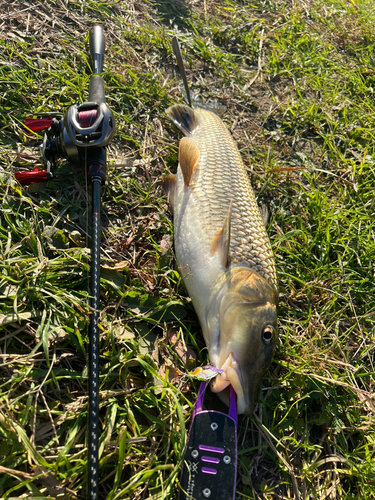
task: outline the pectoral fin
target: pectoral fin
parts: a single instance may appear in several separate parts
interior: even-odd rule
[[[162,179],[162,187],[165,194],[168,198],[168,201],[173,207],[174,203],[175,189],[177,177],[173,174],[165,175]]]
[[[227,215],[225,219],[222,227],[217,234],[214,239],[211,245],[211,255],[214,255],[217,251],[219,254],[219,258],[221,263],[224,267],[228,267],[228,259],[230,243],[231,220],[232,212],[232,202],[231,200],[229,207]]]
[[[184,179],[184,183],[185,187],[189,187],[190,185],[192,174],[198,163],[200,155],[199,150],[194,140],[187,138],[182,138],[179,145],[179,163]]]

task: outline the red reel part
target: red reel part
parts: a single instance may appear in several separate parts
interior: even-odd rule
[[[45,170],[43,170],[36,168],[31,171],[20,171],[15,173],[15,177],[19,183],[23,186],[44,182],[52,178],[52,174],[49,173]]]
[[[36,119],[32,118],[26,118],[24,123],[26,127],[33,131],[39,131],[49,127],[53,119],[51,118]]]

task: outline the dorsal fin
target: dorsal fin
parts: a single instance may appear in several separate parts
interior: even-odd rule
[[[162,179],[162,187],[165,194],[168,198],[168,201],[173,207],[174,203],[175,189],[177,177],[175,174],[168,174],[170,175],[165,175]]]
[[[232,200],[231,200],[227,214],[222,227],[217,234],[214,239],[211,245],[211,255],[214,255],[217,251],[219,254],[220,263],[225,267],[228,267],[228,259],[230,243],[231,222],[232,210]]]
[[[198,120],[194,110],[185,105],[177,104],[167,109],[166,113],[175,125],[187,136],[191,135],[195,131],[198,126]]]
[[[179,162],[182,172],[184,179],[184,183],[185,187],[189,187],[190,185],[192,174],[198,163],[200,155],[199,150],[194,140],[186,137],[181,139],[179,146]]]

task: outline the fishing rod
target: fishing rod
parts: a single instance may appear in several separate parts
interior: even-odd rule
[[[192,419],[185,450],[180,480],[179,500],[207,500],[230,500],[235,498],[237,471],[237,412],[236,395],[233,387],[229,385],[229,414],[214,410],[203,410],[204,395],[209,381],[204,379],[201,383],[192,415]],[[192,100],[181,53],[177,38],[172,38],[172,46],[184,85],[187,103],[192,107]],[[207,366],[214,372],[218,371]]]
[[[59,120],[55,118],[27,119],[24,124],[33,131],[45,130],[43,142],[40,147],[42,159],[46,169],[38,169],[16,172],[15,177],[24,186],[49,180],[54,176],[50,169],[56,165],[56,158],[61,157],[66,159],[74,166],[85,166],[88,181],[92,186],[91,291],[91,312],[88,361],[89,369],[88,440],[88,465],[87,498],[91,500],[98,500],[98,474],[99,386],[99,340],[98,325],[100,301],[100,223],[101,189],[106,177],[106,147],[113,138],[115,131],[115,120],[106,103],[104,82],[102,75],[105,46],[105,40],[103,28],[97,25],[91,28],[89,35],[89,44],[92,63],[92,73],[89,84],[89,101],[78,106],[74,105],[69,107],[64,117]]]

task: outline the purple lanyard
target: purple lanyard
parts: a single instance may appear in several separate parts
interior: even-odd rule
[[[192,421],[188,437],[180,481],[180,489],[179,500],[229,500],[235,498],[237,467],[237,422],[236,397],[233,389],[230,385],[230,405],[228,414],[211,410],[202,410],[205,391],[208,381],[201,384],[192,416]]]

